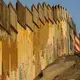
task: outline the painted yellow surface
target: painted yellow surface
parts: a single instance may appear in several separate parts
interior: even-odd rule
[[[53,62],[55,58],[54,57],[55,53],[54,55],[55,46],[54,46],[55,42],[53,41],[53,37],[55,40],[55,25],[50,22],[51,21],[47,22],[46,19],[44,25],[41,24],[43,23],[39,22],[40,25],[43,25],[41,26],[40,27],[39,33],[40,37],[39,41],[40,43],[40,56],[41,68],[42,70],[48,65]],[[54,51],[53,49],[54,48]]]
[[[2,57],[3,69],[4,78],[6,78],[7,74],[9,74],[9,59],[10,49],[8,41],[9,41],[9,36],[4,40],[3,38],[2,43]],[[6,46],[5,47],[5,45],[6,45]]]
[[[55,24],[50,22],[49,20],[49,35],[47,44],[49,47],[49,52],[47,53],[48,55],[46,56],[49,56],[49,64],[53,62],[55,60],[54,55],[55,55],[54,52],[54,48],[53,48],[55,44],[55,41],[53,44],[53,40],[55,40]]]
[[[74,35],[73,36],[74,32],[73,30],[70,26],[69,30],[70,28],[70,34],[69,38],[71,35],[72,41],[73,39],[73,44],[74,45]],[[72,48],[72,51],[70,48],[70,42],[69,45],[69,53],[70,55],[74,54],[74,47],[73,45]]]
[[[33,55],[33,32],[28,28],[25,30],[18,22],[17,24],[17,28],[18,32],[17,37],[17,48],[18,52],[17,50],[18,58],[18,72],[19,72],[18,76],[20,80],[20,74],[22,74],[22,78],[25,79],[29,80],[33,80],[34,76],[33,73],[34,70],[33,69],[34,65],[33,67],[33,57],[32,59]],[[31,76],[32,74],[33,76]]]
[[[0,77],[2,74],[2,40],[0,40]]]
[[[16,73],[18,65],[17,51],[17,34],[12,28],[11,30],[11,35],[9,40],[10,48],[9,60],[9,64],[10,78],[12,80],[16,80],[17,76],[16,78]]]
[[[26,29],[27,33],[27,38],[25,42],[27,41],[27,45],[26,43],[27,47],[27,51],[28,55],[25,56],[28,56],[28,78],[26,79],[32,80],[33,80],[33,79],[35,76],[35,70],[34,72],[35,68],[33,67],[35,67],[33,63],[33,32],[28,28]],[[27,61],[27,60],[26,59],[26,61]],[[26,67],[26,66],[25,65],[25,67]],[[31,77],[31,75],[32,75],[32,76]]]
[[[42,70],[46,68],[50,63],[54,62],[54,60],[60,56],[64,55],[68,55],[68,52],[73,53],[73,50],[70,50],[70,42],[69,38],[70,36],[71,34],[72,39],[74,39],[73,30],[72,28],[68,28],[70,27],[66,21],[66,19],[65,20],[57,21],[61,19],[59,19],[59,10],[57,13],[58,15],[54,17],[58,17],[56,21],[52,23],[50,20],[48,21],[45,19],[43,23],[38,19],[38,13],[36,9],[37,15],[36,17],[35,13],[31,13],[28,17],[30,16],[31,19],[29,19],[27,18],[28,21],[26,23],[29,21],[30,21],[29,26],[25,26],[26,28],[25,30],[17,21],[17,28],[18,34],[16,34],[12,28],[10,28],[11,32],[11,33],[9,36],[5,30],[1,31],[0,32],[1,34],[0,39],[2,39],[2,41],[0,41],[0,75],[2,75],[2,62],[3,64],[3,71],[5,79],[7,74],[8,76],[8,72],[10,76],[10,80],[32,80],[37,76],[38,76],[41,71]],[[34,18],[35,16],[35,21],[37,25],[34,24],[32,20],[32,14],[33,14]],[[48,20],[49,15],[50,14],[46,12],[45,16]],[[42,17],[44,18],[44,16],[42,13]],[[66,14],[64,14],[65,15],[65,19],[66,18]],[[70,29],[70,34],[69,36],[69,31]],[[47,6],[45,6],[46,8],[47,10]],[[63,18],[63,15],[62,16],[61,14],[62,18]],[[50,15],[53,16],[53,15],[54,14]],[[45,11],[47,11],[46,9]],[[63,44],[62,42],[63,40]]]
[[[63,35],[64,45],[64,53],[63,51],[64,55],[68,55],[68,51],[69,45],[67,44],[68,42],[68,38],[67,40],[69,32],[67,24],[65,20],[63,21],[62,22]]]
[[[39,21],[40,28],[39,31],[39,36],[40,50],[40,58],[41,66],[41,70],[43,70],[47,65],[47,60],[46,62],[47,58],[46,55],[47,57],[47,51],[46,47],[47,49],[47,45],[49,34],[49,25],[47,21],[45,21],[44,25]]]
[[[58,33],[57,34],[58,30],[58,27],[56,23],[53,23],[53,41],[54,53],[54,61],[57,57],[57,45]]]
[[[39,53],[40,48],[39,45],[40,47],[39,38],[39,29],[34,23],[33,25],[34,29],[33,36],[33,58],[34,58],[33,62],[35,66],[34,69],[35,67],[35,73],[34,73],[36,77],[40,72],[41,70],[40,60]]]
[[[27,46],[25,41],[25,39],[27,39],[27,34],[25,33],[27,31],[19,23],[17,23],[17,30],[18,30],[18,35],[17,35],[17,49],[18,49],[18,67],[21,66],[22,63],[24,63],[25,59],[28,59],[27,56],[24,55],[26,54]],[[25,35],[26,35],[26,36]],[[26,37],[26,38],[25,38]],[[26,58],[25,57],[26,57]]]
[[[59,36],[59,29],[58,22],[54,24],[55,26],[55,58],[58,58],[58,54],[59,54],[58,50],[58,46]]]
[[[63,33],[62,22],[60,20],[59,25],[59,38],[60,48],[60,52],[59,56],[61,56],[65,53],[63,51],[64,49],[63,45],[64,47],[63,40]]]

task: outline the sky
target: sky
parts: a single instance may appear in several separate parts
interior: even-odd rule
[[[30,9],[32,4],[38,5],[37,4],[39,3],[37,2],[43,3],[45,1],[46,3],[51,5],[52,6],[57,4],[61,4],[64,8],[66,8],[72,17],[76,25],[77,29],[77,31],[80,31],[80,0],[18,0],[25,6],[26,4]],[[7,5],[9,1],[11,1],[14,6],[15,6],[17,0],[8,0],[4,0]]]

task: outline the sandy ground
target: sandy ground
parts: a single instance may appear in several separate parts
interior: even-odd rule
[[[80,80],[80,60],[75,62],[77,63],[76,64],[69,68],[69,69],[65,71],[61,74],[56,76],[53,80]]]
[[[80,70],[80,57],[74,56],[67,56],[65,57],[61,57],[59,58],[54,62],[46,67],[42,72],[42,76],[38,76],[35,80],[80,80],[79,78],[80,76],[79,77],[80,72],[79,68]]]

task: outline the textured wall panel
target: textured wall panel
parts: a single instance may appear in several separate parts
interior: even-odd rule
[[[53,11],[50,5],[48,5],[48,15],[51,22],[53,22]]]
[[[60,20],[62,20],[62,6],[59,5],[59,12]]]
[[[62,8],[61,14],[63,21],[64,19],[64,10],[62,6]]]
[[[25,26],[26,22],[26,10],[24,6],[18,1],[17,1],[16,5],[18,18],[18,22],[19,22],[21,26],[22,24],[22,27],[26,28],[26,24]]]
[[[19,72],[18,77],[19,75],[18,79],[19,78],[18,80],[33,80],[33,76],[35,73],[33,71],[33,32],[27,27],[26,31],[24,28],[23,29],[19,23],[17,23],[17,28],[18,32],[17,39],[17,48],[18,52],[17,50],[18,56],[18,72],[19,70],[18,74]]]
[[[9,21],[9,10],[6,4],[2,1],[1,5],[2,7],[2,12],[1,19],[3,26],[4,27],[6,31],[10,32],[10,28]]]
[[[42,7],[40,3],[38,3],[38,5],[39,17],[40,21],[44,24],[44,12]]]
[[[32,31],[33,29],[33,25],[32,18],[32,14],[30,10],[29,11],[28,7],[26,7],[26,24]]]
[[[39,18],[39,14],[37,9],[34,4],[33,6],[32,4],[32,8],[33,16],[33,21],[37,27],[39,27],[38,22]]]
[[[11,59],[11,67],[12,71],[16,71],[18,62],[17,57],[17,43],[16,38],[17,40],[17,35],[13,29],[11,27],[11,35],[9,41],[10,39],[10,45],[11,43],[10,47]]]
[[[3,73],[4,79],[7,75],[8,72],[9,74],[9,67],[10,69],[9,65],[10,53],[10,49],[8,41],[8,37],[7,39],[2,41],[2,56],[3,68]],[[6,45],[6,46],[5,47],[5,45]]]
[[[46,56],[47,52],[46,54],[47,51],[45,47],[46,46],[49,34],[49,26],[47,21],[45,21],[45,25],[42,24],[40,20],[39,23],[39,24],[41,28],[39,30],[39,38],[38,36],[39,40],[38,46],[40,46],[39,56],[40,58],[40,65],[41,63],[40,67],[41,65],[41,70],[43,70],[47,65],[46,60]],[[36,45],[36,47],[37,47],[37,46]]]
[[[10,16],[10,24],[17,32],[17,14],[13,6],[11,5],[13,4],[9,4],[9,8]]]
[[[56,6],[56,15],[58,21],[59,19],[59,9],[57,4]]]
[[[2,41],[0,39],[0,77],[2,74]]]
[[[46,4],[47,3],[43,3],[44,15],[44,16],[46,19],[47,21],[48,19],[48,8]]]
[[[54,12],[53,17],[54,21],[56,21],[56,7],[53,6],[53,14]]]
[[[1,25],[1,21],[2,17],[1,18],[2,14],[2,1],[0,1],[0,23]]]

